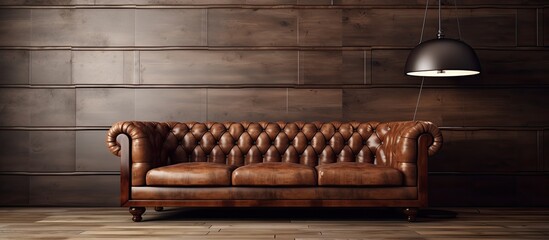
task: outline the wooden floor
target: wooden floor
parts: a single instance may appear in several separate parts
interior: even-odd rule
[[[139,223],[131,222],[130,215],[125,208],[0,208],[0,239],[224,239],[401,239],[549,239],[549,209],[482,209],[471,208],[449,209],[458,214],[453,218],[451,213],[437,210],[423,211],[417,223],[407,223],[398,212],[388,209],[294,209],[290,208],[276,209],[239,208],[219,209],[187,209],[171,208],[159,213],[149,208],[144,216],[144,221]]]

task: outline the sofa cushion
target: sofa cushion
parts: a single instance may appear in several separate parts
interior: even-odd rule
[[[235,186],[311,186],[316,185],[316,174],[315,169],[306,165],[292,163],[272,162],[262,163],[252,164],[240,167],[234,170],[232,177],[232,184]]]
[[[182,163],[156,168],[149,170],[146,176],[146,185],[169,186],[227,186],[231,185],[231,176],[232,172],[236,167],[228,165],[222,164],[203,162],[193,162],[189,163]]]
[[[403,184],[403,178],[402,174],[399,170],[389,167],[379,166],[367,163],[343,162],[337,162],[339,163],[326,164],[317,166],[316,168],[318,172],[318,185],[325,186],[399,186]]]

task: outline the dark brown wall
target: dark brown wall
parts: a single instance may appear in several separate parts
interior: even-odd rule
[[[411,119],[421,79],[403,76],[403,67],[410,49],[419,42],[424,1],[392,0],[296,0],[264,1],[254,0],[204,1],[182,0],[49,0],[33,1],[0,1],[0,94],[0,205],[117,205],[119,160],[108,153],[104,142],[106,130],[115,121],[132,119],[161,121],[318,120],[373,120],[386,121]],[[524,1],[462,0],[459,12],[463,39],[476,48],[484,70],[481,76],[455,79],[427,79],[417,118],[433,121],[443,129],[445,147],[430,163],[430,197],[432,206],[466,205],[471,206],[546,206],[549,202],[549,47],[549,12],[543,0]],[[444,26],[448,37],[458,37],[453,6],[444,1]],[[425,38],[433,38],[436,30],[436,11],[433,7],[428,14]]]

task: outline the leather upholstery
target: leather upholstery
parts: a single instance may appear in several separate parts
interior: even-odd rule
[[[417,186],[417,167],[416,163],[418,138],[423,134],[430,134],[434,139],[428,149],[429,155],[433,155],[442,145],[442,136],[436,126],[430,122],[418,121],[381,123],[375,122],[334,122],[326,123],[314,122],[310,123],[298,122],[287,123],[283,122],[270,123],[266,122],[241,122],[237,123],[229,122],[222,123],[210,122],[205,123],[189,122],[185,123],[173,122],[147,122],[130,121],[115,123],[108,132],[107,144],[113,154],[120,156],[120,145],[115,141],[118,134],[126,134],[131,138],[132,186],[142,186],[146,184],[145,175],[150,169],[185,162],[208,162],[239,166],[255,163],[274,162],[297,163],[311,167],[319,165],[340,162],[372,163],[378,166],[390,166],[404,173],[404,186]]]
[[[234,170],[232,177],[232,185],[235,186],[312,186],[316,185],[316,173],[315,169],[306,165],[291,163],[268,162],[264,163],[252,164],[240,167]]]
[[[227,186],[231,185],[231,179],[232,171],[237,167],[229,165],[212,163],[196,162],[192,163],[182,163],[156,168],[149,170],[146,176],[146,184],[153,186]]]
[[[417,187],[328,187],[274,187],[262,186],[246,187],[242,186],[236,187],[156,187],[147,186],[143,187],[132,187],[131,194],[131,198],[137,200],[175,200],[179,199],[192,200],[239,200],[244,199],[251,200],[255,199],[259,200],[286,199],[295,199],[312,200],[316,199],[323,200],[365,200],[369,199],[390,200],[417,199],[418,195],[418,191]]]
[[[403,182],[403,177],[401,172],[395,168],[383,166],[378,166],[368,163],[357,163],[341,162],[330,164],[320,165],[316,167],[318,174],[318,185],[321,186],[400,186]]]

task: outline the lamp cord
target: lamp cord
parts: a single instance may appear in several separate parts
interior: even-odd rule
[[[457,23],[458,31],[459,40],[461,40],[462,36],[461,38],[461,33],[460,24],[458,11],[457,4],[457,0],[454,0],[454,5],[455,9],[456,19]]]
[[[416,104],[414,113],[413,117],[413,121],[417,120],[416,119],[418,109],[420,101],[422,90],[424,83],[424,81],[425,77],[422,77],[422,79],[419,92]]]
[[[429,0],[427,0],[426,3],[424,14],[423,20],[421,33],[419,43],[421,43],[423,38],[424,31],[426,20],[427,12],[429,4]]]
[[[438,38],[442,38],[441,20],[441,0],[439,0],[438,7]]]
[[[415,108],[413,117],[413,121],[415,121],[416,120],[417,112],[419,106],[421,95],[425,77],[422,77],[422,79],[418,96]],[[429,4],[429,0],[427,0],[426,3],[424,14],[423,22],[422,27],[419,44],[420,43],[421,44],[423,37],[426,20]],[[440,28],[440,11],[439,13],[439,30]]]

